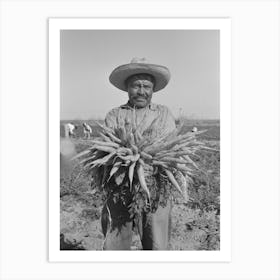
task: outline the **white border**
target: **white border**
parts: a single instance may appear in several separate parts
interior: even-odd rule
[[[56,262],[114,262],[116,261],[127,262],[228,262],[231,260],[231,201],[230,197],[231,173],[231,73],[231,39],[230,34],[231,24],[231,20],[227,18],[200,19],[188,18],[147,18],[143,19],[139,18],[115,18],[75,19],[49,19],[49,261]],[[60,228],[59,205],[59,158],[60,146],[59,142],[60,98],[60,29],[88,29],[161,29],[170,30],[175,29],[212,30],[210,29],[220,30],[220,98],[221,136],[221,246],[219,251],[100,251],[60,251],[59,238]]]

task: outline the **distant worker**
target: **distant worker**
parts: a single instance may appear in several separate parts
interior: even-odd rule
[[[77,128],[76,127],[73,123],[68,123],[66,124],[65,125],[65,137],[68,138],[73,138],[75,136],[75,132],[73,131]]]
[[[192,130],[192,132],[197,132],[198,131],[197,127],[193,127]]]
[[[92,131],[91,126],[84,122],[83,125],[84,138],[89,139],[90,139]]]

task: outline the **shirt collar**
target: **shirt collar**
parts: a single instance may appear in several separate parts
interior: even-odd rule
[[[125,109],[133,109],[133,107],[128,103],[121,105],[120,108]],[[156,104],[152,103],[151,102],[148,106],[149,109],[155,111],[156,109]]]

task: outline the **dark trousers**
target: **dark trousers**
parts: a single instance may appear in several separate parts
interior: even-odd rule
[[[103,209],[101,220],[103,232],[105,239],[103,249],[106,250],[130,250],[132,241],[133,229],[133,221],[130,217],[127,207],[123,205],[120,201],[116,203],[113,200],[109,199]],[[143,213],[137,225],[141,240],[143,250],[167,250],[171,231],[171,212],[172,206],[171,201],[167,201],[165,208],[159,205],[157,209],[154,213]]]

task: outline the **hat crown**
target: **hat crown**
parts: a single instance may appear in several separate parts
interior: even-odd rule
[[[145,58],[141,58],[136,57],[132,58],[132,59],[130,63],[136,63],[149,64],[148,60]]]

